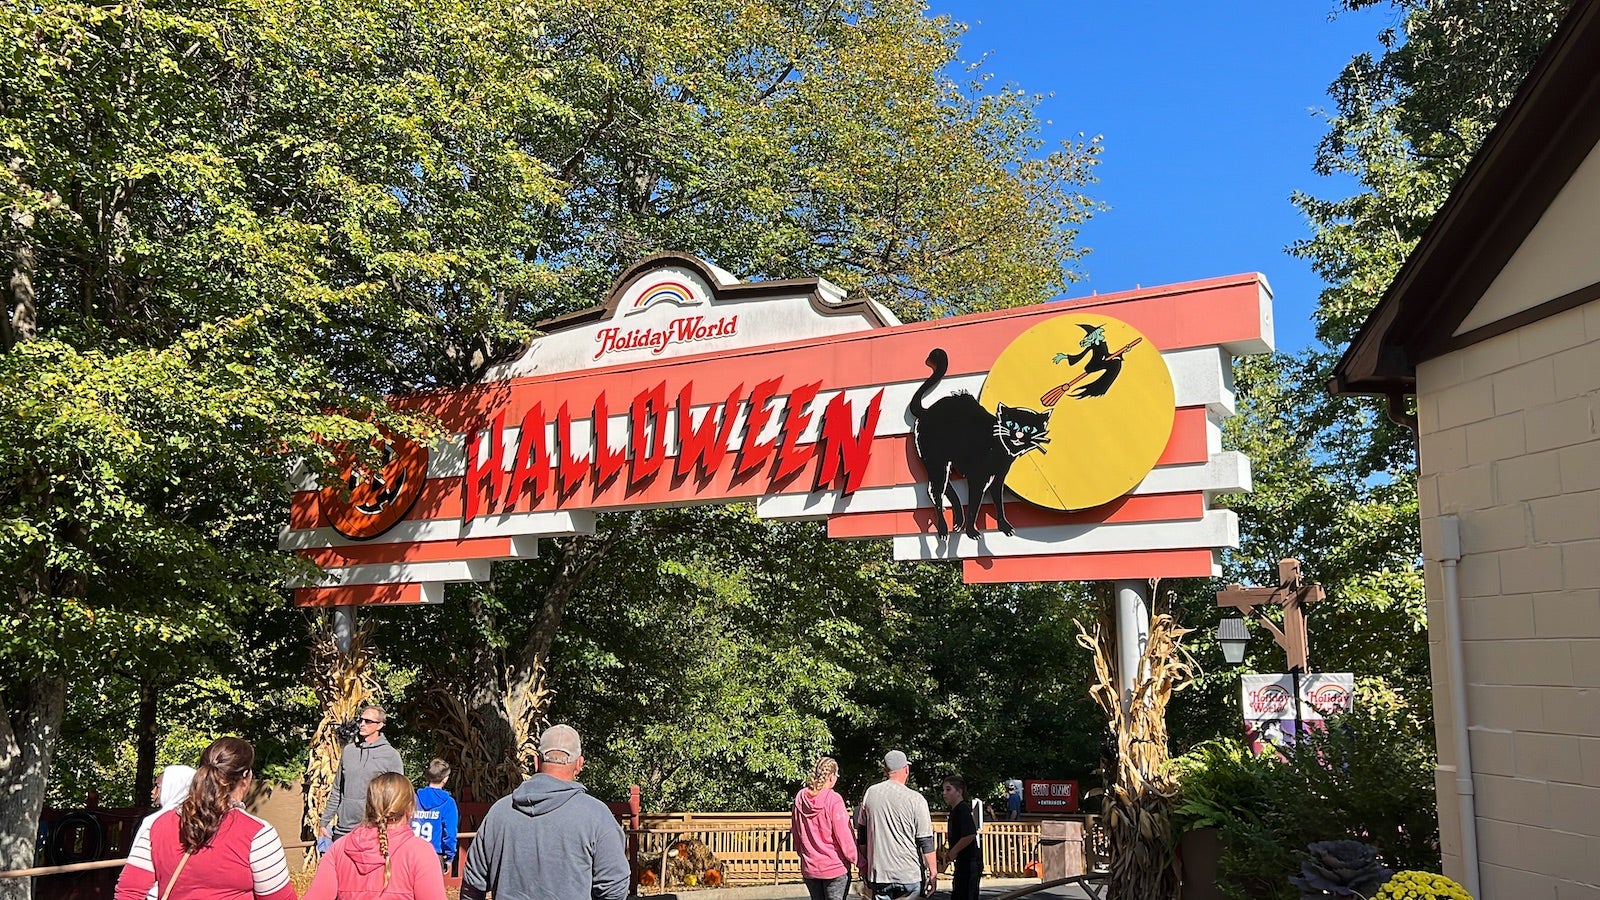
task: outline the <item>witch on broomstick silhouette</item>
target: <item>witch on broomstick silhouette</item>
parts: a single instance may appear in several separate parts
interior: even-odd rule
[[[1087,334],[1080,342],[1081,351],[1075,354],[1059,353],[1051,360],[1057,365],[1064,360],[1070,365],[1075,365],[1087,355],[1089,359],[1082,372],[1066,383],[1059,385],[1042,395],[1041,402],[1046,408],[1055,406],[1069,391],[1074,399],[1104,396],[1120,375],[1124,354],[1142,342],[1142,338],[1136,338],[1114,352],[1109,352],[1103,326],[1077,323]],[[1100,377],[1074,390],[1080,381],[1095,373],[1101,373]]]

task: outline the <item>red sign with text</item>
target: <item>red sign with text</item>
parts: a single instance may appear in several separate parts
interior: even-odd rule
[[[1234,513],[1211,507],[1212,496],[1250,490],[1248,459],[1221,446],[1221,422],[1233,414],[1232,355],[1271,350],[1270,292],[1259,275],[1244,275],[907,324],[871,300],[852,299],[821,278],[743,281],[693,256],[661,253],[624,271],[599,306],[548,321],[519,356],[493,367],[478,384],[391,398],[393,405],[427,414],[442,432],[425,445],[394,436],[332,479],[307,467],[294,473],[294,499],[278,544],[322,569],[296,587],[296,603],[313,606],[441,602],[445,584],[487,581],[496,561],[534,558],[541,540],[597,532],[600,514],[708,503],[750,502],[763,520],[824,522],[832,538],[889,539],[895,559],[960,562],[966,582],[1081,581],[1216,575],[1219,550],[1239,544]],[[1019,460],[975,485],[948,454],[969,446],[983,459]],[[1126,450],[1127,409],[1149,412],[1144,458]],[[1077,809],[1072,782],[1033,782],[1069,791],[1026,798],[1046,810]],[[1063,485],[1086,484],[1089,472],[1117,489],[1069,498]],[[970,519],[949,533],[946,502]]]
[[[1074,813],[1078,811],[1079,799],[1078,782],[1074,780],[1028,780],[1023,783],[1024,811],[1030,813]]]

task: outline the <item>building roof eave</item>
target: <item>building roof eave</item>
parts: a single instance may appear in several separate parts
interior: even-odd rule
[[[1460,325],[1540,219],[1546,209],[1600,139],[1600,3],[1575,4],[1376,307],[1341,357],[1328,386],[1336,394],[1392,394],[1397,386],[1414,393],[1416,364],[1465,344],[1453,338]]]

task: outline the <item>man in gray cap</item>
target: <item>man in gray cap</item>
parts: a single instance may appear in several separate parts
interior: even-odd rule
[[[568,725],[549,727],[539,739],[540,771],[492,806],[480,825],[467,855],[461,890],[461,900],[481,900],[491,891],[497,900],[622,900],[628,895],[630,872],[624,849],[623,833],[609,809],[575,780],[584,765],[579,734]]]
[[[906,785],[909,775],[909,760],[903,752],[892,749],[883,758],[885,780],[870,787],[863,798],[857,816],[858,859],[862,876],[874,900],[893,900],[930,896],[934,890],[937,867],[930,811],[926,799]]]

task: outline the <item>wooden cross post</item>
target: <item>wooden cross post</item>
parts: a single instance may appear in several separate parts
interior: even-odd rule
[[[1274,636],[1275,640],[1286,652],[1289,672],[1297,674],[1308,673],[1308,641],[1304,605],[1325,599],[1320,584],[1303,582],[1299,560],[1285,559],[1279,562],[1279,586],[1270,588],[1246,588],[1236,583],[1216,594],[1217,606],[1237,608],[1252,616]],[[1283,628],[1270,620],[1261,607],[1275,604],[1283,609]]]

